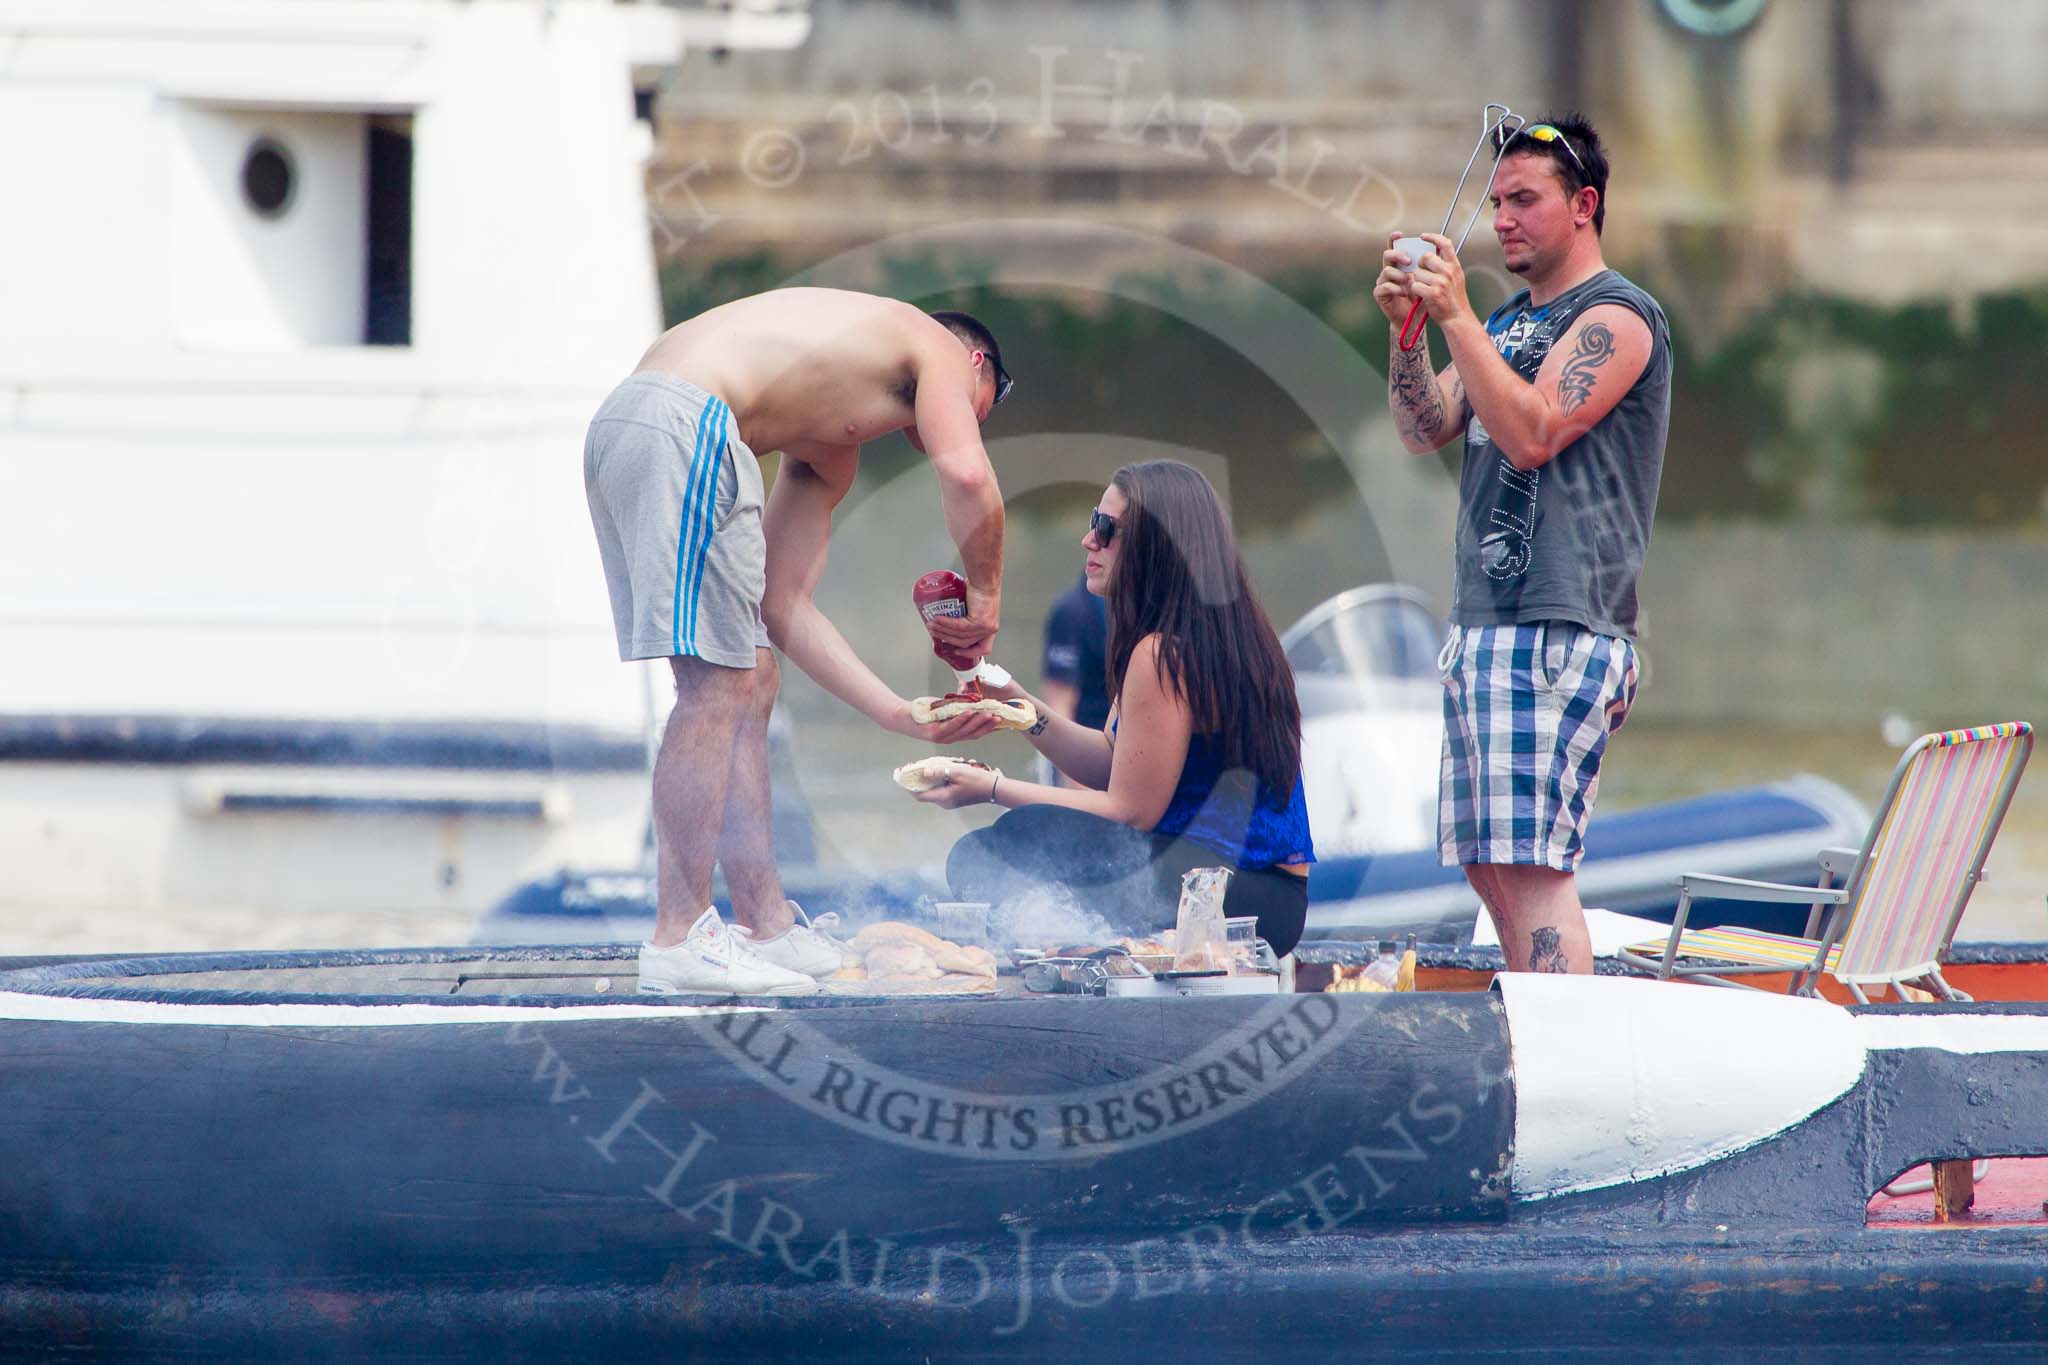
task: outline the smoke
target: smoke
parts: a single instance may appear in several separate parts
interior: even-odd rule
[[[1055,884],[1038,884],[1010,898],[990,911],[990,935],[993,941],[1004,946],[1043,947],[1110,944],[1123,934],[1104,918],[1081,904],[1068,888]]]

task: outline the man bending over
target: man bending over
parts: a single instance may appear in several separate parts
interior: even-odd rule
[[[976,319],[855,292],[793,287],[731,302],[669,329],[604,403],[590,425],[584,459],[586,493],[610,592],[621,659],[668,658],[678,694],[654,766],[652,799],[657,852],[657,917],[653,938],[640,949],[642,992],[802,993],[839,967],[839,954],[783,896],[772,851],[767,726],[779,679],[770,641],[828,690],[889,730],[945,743],[964,722],[919,727],[905,703],[866,667],[811,599],[825,563],[833,510],[854,481],[861,443],[902,429],[932,463],[946,522],[969,578],[967,617],[929,623],[935,638],[968,654],[985,655],[999,624],[1004,509],[978,428],[1010,386],[995,339]],[[723,865],[738,927],[727,927],[710,906],[714,863]],[[784,456],[772,496],[765,499],[756,450]]]

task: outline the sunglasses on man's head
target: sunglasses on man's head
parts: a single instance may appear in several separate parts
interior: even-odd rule
[[[1583,178],[1590,182],[1591,178],[1585,164],[1571,144],[1569,138],[1560,130],[1549,124],[1535,124],[1522,127],[1519,132],[1506,135],[1510,142],[1521,136],[1547,145],[1554,144],[1561,145],[1578,167]]]
[[[1091,510],[1089,517],[1089,533],[1096,538],[1098,545],[1107,547],[1115,536],[1118,526],[1117,519],[1098,510]]]

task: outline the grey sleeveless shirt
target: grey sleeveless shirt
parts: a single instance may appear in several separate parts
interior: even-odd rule
[[[1538,308],[1523,289],[1489,316],[1485,326],[1497,350],[1524,380],[1532,383],[1554,344],[1586,308],[1617,303],[1639,314],[1650,327],[1653,348],[1641,377],[1607,416],[1541,468],[1516,470],[1494,445],[1476,412],[1468,420],[1456,537],[1456,583],[1452,620],[1466,626],[1515,624],[1551,620],[1573,621],[1597,633],[1634,639],[1638,623],[1637,580],[1647,551],[1668,431],[1673,357],[1665,315],[1650,295],[1610,268]]]

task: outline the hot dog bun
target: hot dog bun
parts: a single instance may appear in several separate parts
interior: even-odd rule
[[[936,979],[944,974],[929,952],[912,942],[880,943],[865,954],[865,965],[869,978],[911,978]]]
[[[892,775],[895,782],[906,790],[914,793],[928,791],[943,785],[945,778],[945,769],[951,764],[988,771],[991,765],[970,758],[939,756],[931,756],[896,768]]]
[[[993,716],[1002,729],[1028,730],[1037,723],[1038,715],[1032,703],[1024,699],[1009,700],[991,697],[978,700],[968,700],[955,697],[920,697],[912,701],[912,717],[919,725],[948,720],[961,715],[980,713]]]

